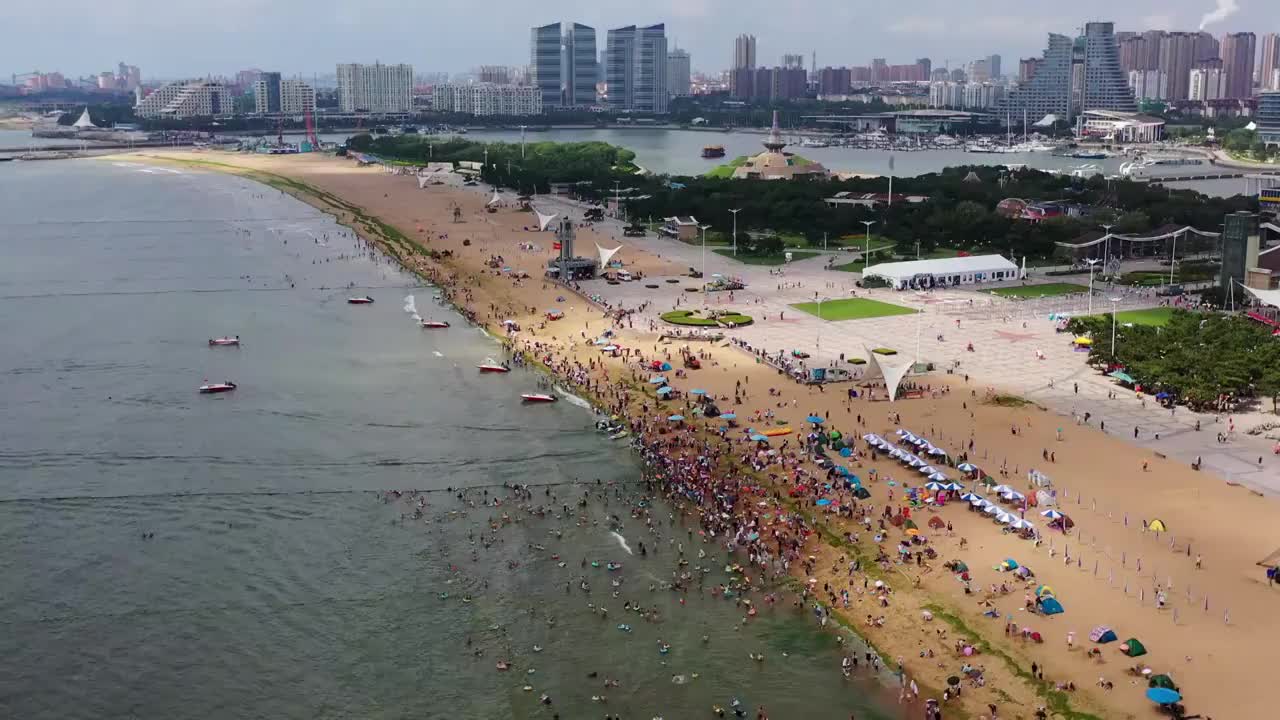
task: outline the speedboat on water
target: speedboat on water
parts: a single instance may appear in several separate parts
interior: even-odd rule
[[[425,329],[442,329],[449,328],[450,324],[446,321],[428,320],[423,320],[420,326]]]
[[[481,372],[488,373],[506,373],[510,372],[510,367],[491,358],[487,358],[484,362],[477,365],[477,367]]]
[[[209,383],[207,381],[199,387],[199,394],[213,394],[233,391],[238,387],[235,383],[228,381],[217,383]]]
[[[557,398],[552,395],[541,393],[524,393],[521,395],[523,402],[534,403],[549,403],[556,402]]]
[[[365,296],[363,297],[349,297],[347,300],[348,304],[371,304],[375,301],[369,296]]]
[[[224,337],[209,339],[207,344],[210,346],[240,346],[240,339],[238,335],[234,337]]]

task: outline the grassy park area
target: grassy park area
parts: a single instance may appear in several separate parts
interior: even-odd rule
[[[740,250],[735,256],[731,248],[715,248],[713,252],[749,265],[781,265],[786,263],[785,252],[763,255],[748,254]],[[790,250],[793,262],[807,259],[816,256],[818,252]]]
[[[1162,327],[1168,324],[1175,309],[1168,307],[1158,307],[1146,309],[1121,311],[1116,313],[1116,323],[1123,325],[1127,324],[1158,327]],[[1110,323],[1110,313],[1091,316]]]
[[[820,303],[814,302],[795,304],[792,307],[825,320],[838,321],[911,314],[916,313],[913,309],[889,303],[859,298],[844,298]]]
[[[1070,283],[1049,283],[1045,284],[1018,286],[992,289],[988,291],[992,294],[1003,297],[1026,299],[1041,297],[1057,296],[1088,292],[1088,286]]]

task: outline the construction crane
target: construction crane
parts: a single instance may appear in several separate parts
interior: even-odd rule
[[[277,132],[277,138],[278,146],[283,147],[284,143],[283,136],[284,119],[283,116],[278,119]]]
[[[307,109],[304,116],[305,124],[306,136],[314,151],[320,151],[320,143],[317,136],[312,111]]]

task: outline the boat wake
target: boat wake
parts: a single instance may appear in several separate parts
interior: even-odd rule
[[[433,351],[433,355],[436,357],[444,357],[443,353],[442,353],[438,351]]]
[[[611,536],[616,539],[621,547],[630,555],[635,555],[623,536],[615,531],[611,531]]]
[[[590,403],[584,399],[557,387],[555,389],[557,394],[564,398],[570,403],[581,408],[590,410],[592,407]]]
[[[410,317],[416,322],[422,322],[422,318],[419,314],[417,309],[414,295],[410,294],[404,298],[404,311],[412,316]]]

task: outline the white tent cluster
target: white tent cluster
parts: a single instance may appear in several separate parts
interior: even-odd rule
[[[891,401],[895,400],[900,384],[913,365],[913,361],[900,359],[893,361],[889,360],[890,357],[898,358],[900,356],[884,356],[876,353],[868,346],[863,345],[868,357],[868,368],[863,377],[867,380],[879,378],[884,380]]]
[[[545,214],[535,208],[534,211],[538,219],[539,227],[539,231],[545,232],[551,224],[558,216],[558,214]]]
[[[601,270],[602,269],[607,267],[612,259],[623,247],[621,244],[615,248],[611,249],[605,249],[596,244],[596,246],[599,256]]]

